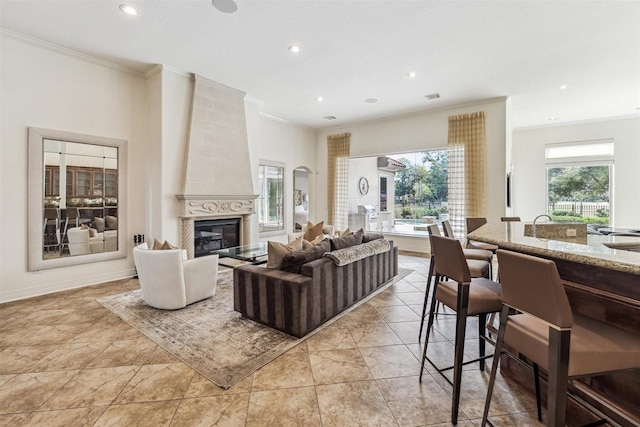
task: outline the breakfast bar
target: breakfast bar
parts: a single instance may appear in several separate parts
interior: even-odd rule
[[[640,245],[640,237],[616,235],[593,235],[566,237],[564,230],[552,239],[528,236],[525,223],[489,223],[470,233],[468,239],[494,244],[501,248],[553,260],[556,264],[573,312],[600,320],[635,334],[640,334]],[[572,425],[592,421],[594,417],[577,401],[582,399],[623,426],[640,426],[640,401],[637,396],[640,390],[640,370],[604,375],[573,381],[569,389],[577,399],[569,399],[568,418]],[[527,388],[534,389],[531,373],[509,357],[503,355],[501,359],[501,373],[517,381]]]

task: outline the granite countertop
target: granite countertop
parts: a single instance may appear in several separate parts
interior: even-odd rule
[[[633,252],[619,248],[633,247],[640,248],[640,237],[627,236],[587,235],[586,244],[583,238],[574,238],[564,237],[563,241],[524,236],[524,223],[488,223],[468,235],[468,239],[494,244],[506,249],[511,249],[535,255],[547,256],[624,272],[640,275],[640,252]]]

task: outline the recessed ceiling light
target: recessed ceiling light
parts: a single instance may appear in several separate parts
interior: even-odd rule
[[[429,94],[424,96],[429,100],[439,99],[440,98],[440,94],[438,93],[432,93],[434,94]]]
[[[364,101],[367,103],[377,103],[378,101],[378,99],[374,98],[369,98]]]
[[[329,120],[335,120],[336,118],[335,116],[329,115],[330,116],[325,116],[322,118]]]
[[[293,45],[289,46],[288,50],[293,53],[297,53],[300,52],[300,47],[296,45]]]
[[[415,78],[416,74],[416,72],[414,71],[412,71],[408,73],[407,72],[406,77],[411,78]]]
[[[120,10],[124,13],[130,16],[136,16],[138,13],[136,9],[132,6],[125,4],[120,4],[119,7]]]
[[[568,86],[566,85],[562,85],[558,88],[561,90],[565,90],[568,89]]]
[[[219,11],[225,13],[233,13],[237,11],[238,10],[238,6],[235,2],[234,0],[212,0],[212,3],[215,8]]]
[[[316,101],[318,102],[322,102],[323,100],[323,98],[321,97],[316,97]]]
[[[547,120],[554,121],[558,119],[559,118],[554,116],[552,117],[551,117]]]

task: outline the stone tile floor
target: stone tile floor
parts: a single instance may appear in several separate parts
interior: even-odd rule
[[[138,288],[137,280],[123,280],[0,305],[0,426],[126,426],[133,425],[146,426],[435,426],[450,425],[452,387],[428,365],[419,383],[421,346],[417,341],[429,259],[400,255],[400,266],[415,271],[369,301],[227,390],[213,384],[97,303],[96,298]],[[535,401],[512,383],[498,375],[491,413],[495,426],[541,426],[535,416]],[[479,426],[489,376],[488,369],[482,373],[475,363],[465,367],[458,427]],[[455,317],[439,315],[430,340],[429,353],[431,358],[442,366],[452,362]],[[470,318],[465,352],[470,359],[477,351],[477,323]]]

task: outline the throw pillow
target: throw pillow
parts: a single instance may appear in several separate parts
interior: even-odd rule
[[[90,238],[97,237],[98,237],[98,233],[96,229],[92,228],[89,228],[89,234]]]
[[[338,232],[339,237],[344,237],[350,235],[351,235],[354,233],[348,228],[342,232]]]
[[[300,273],[303,265],[314,260],[322,258],[325,252],[329,252],[331,248],[328,240],[323,240],[322,242],[307,249],[304,249],[286,254],[282,260],[281,269],[287,272]]]
[[[159,250],[178,249],[172,245],[167,241],[166,240],[162,243],[156,239],[154,239],[154,244],[153,242],[152,250]]]
[[[300,237],[287,244],[282,243],[273,241],[268,241],[268,249],[267,268],[280,268],[282,264],[282,261],[285,255],[291,252],[295,251],[302,250],[302,243],[303,239],[301,235]]]
[[[331,239],[331,250],[337,250],[361,244],[363,239],[363,233],[361,229],[359,231],[348,236]]]
[[[105,222],[104,218],[96,217],[94,218],[95,228],[96,228],[98,232],[104,232],[105,226]]]
[[[303,248],[301,249],[307,249],[319,244],[324,241],[324,236],[322,235],[317,237],[314,240],[310,241],[304,240],[303,238]]]
[[[118,218],[114,216],[107,215],[106,218],[106,223],[108,228],[112,230],[116,230],[118,227]]]
[[[363,236],[363,243],[367,243],[371,241],[376,240],[383,239],[384,237],[384,235],[383,234],[375,233],[365,233]]]
[[[316,237],[324,235],[323,234],[324,221],[322,221],[314,225],[313,223],[309,222],[307,223],[307,227],[305,232],[304,235],[304,240],[311,241],[313,241]]]

